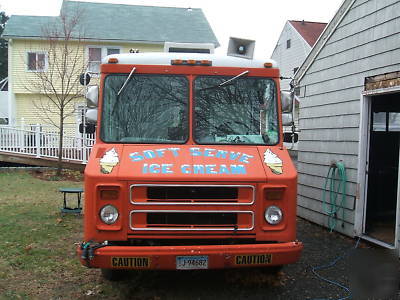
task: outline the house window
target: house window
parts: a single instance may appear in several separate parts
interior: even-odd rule
[[[100,66],[102,58],[108,55],[115,54],[119,54],[120,52],[120,48],[116,48],[98,47],[89,47],[88,50],[88,70],[89,72],[98,73],[100,72]]]
[[[45,71],[47,66],[47,54],[43,52],[28,52],[28,64],[27,62],[28,70],[31,71]]]
[[[120,53],[120,49],[116,48],[107,48],[107,55],[118,54]]]
[[[88,69],[90,72],[99,73],[100,69],[101,60],[102,56],[101,54],[102,50],[101,48],[89,48],[89,56]]]
[[[287,49],[291,48],[291,39],[288,39],[286,42],[286,47]]]

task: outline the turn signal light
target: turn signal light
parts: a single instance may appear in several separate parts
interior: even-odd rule
[[[211,66],[212,65],[212,61],[208,60],[201,60],[200,63],[201,61],[201,65],[207,66]]]
[[[183,60],[177,59],[171,61],[171,65],[179,65],[183,64]]]
[[[212,61],[208,60],[196,60],[188,59],[190,60],[173,59],[175,60],[171,60],[171,65],[182,65],[199,66],[212,66]]]
[[[284,190],[283,188],[269,188],[265,190],[265,196],[266,200],[280,200],[283,198]]]
[[[109,58],[108,63],[118,63],[118,59],[116,58]]]
[[[100,198],[103,200],[115,200],[119,198],[119,191],[117,190],[101,190],[100,193]]]

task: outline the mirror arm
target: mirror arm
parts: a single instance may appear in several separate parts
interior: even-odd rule
[[[291,132],[292,140],[292,144],[289,150],[293,150],[295,142],[295,133],[296,129],[295,120],[295,110],[296,106],[295,89],[295,83],[294,78],[287,78],[292,80],[290,83],[290,90],[292,101],[292,112],[291,110],[292,117]]]

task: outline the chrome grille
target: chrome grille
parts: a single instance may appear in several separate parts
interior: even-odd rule
[[[254,186],[248,185],[189,185],[167,184],[158,185],[156,184],[134,184],[130,186],[130,201],[132,208],[130,215],[130,228],[134,231],[227,231],[235,232],[238,231],[250,231],[254,229],[254,214],[252,205],[255,203],[255,190]]]
[[[158,186],[154,187],[147,187],[147,196],[150,201],[175,200],[179,200],[187,202],[193,200],[197,202],[216,201],[236,201],[238,197],[238,188],[236,187],[195,186],[180,186],[176,187],[170,186]]]
[[[135,205],[185,205],[189,204],[196,205],[250,205],[254,203],[255,197],[254,187],[250,185],[172,185],[157,185],[135,184],[130,186],[130,202]]]
[[[254,213],[251,211],[213,211],[171,210],[133,210],[130,214],[130,228],[133,230],[154,231],[158,230],[163,231],[198,231],[202,230],[217,231],[249,231],[254,229]],[[156,213],[159,220],[164,220],[162,224],[148,224],[149,215],[154,217]],[[138,222],[134,218],[138,216],[143,216],[146,221],[145,227],[137,227]],[[182,220],[189,220],[186,216],[182,218],[177,217],[177,214],[186,214],[191,216],[195,216],[190,223],[186,222],[182,222]],[[241,215],[247,219],[243,225],[238,225],[237,219]],[[210,221],[219,215],[225,215],[222,220],[212,223]],[[231,220],[235,220],[236,224],[223,224],[223,222],[228,220],[228,218]],[[167,221],[167,217],[174,215],[171,221]],[[214,214],[213,218],[209,219],[208,217]],[[172,222],[177,222],[181,224],[172,223]]]

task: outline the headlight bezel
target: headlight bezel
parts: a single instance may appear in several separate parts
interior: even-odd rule
[[[272,205],[268,207],[267,207],[264,214],[264,218],[267,223],[271,225],[277,225],[281,223],[283,219],[283,213],[281,209],[277,206],[276,205]],[[276,216],[277,214],[278,218],[276,219],[271,218],[272,215]],[[272,214],[273,213],[275,214]]]
[[[119,212],[117,208],[114,205],[108,204],[102,207],[99,212],[99,216],[101,221],[106,224],[109,225],[115,224],[119,218]],[[110,218],[110,215],[112,215],[114,216]]]

